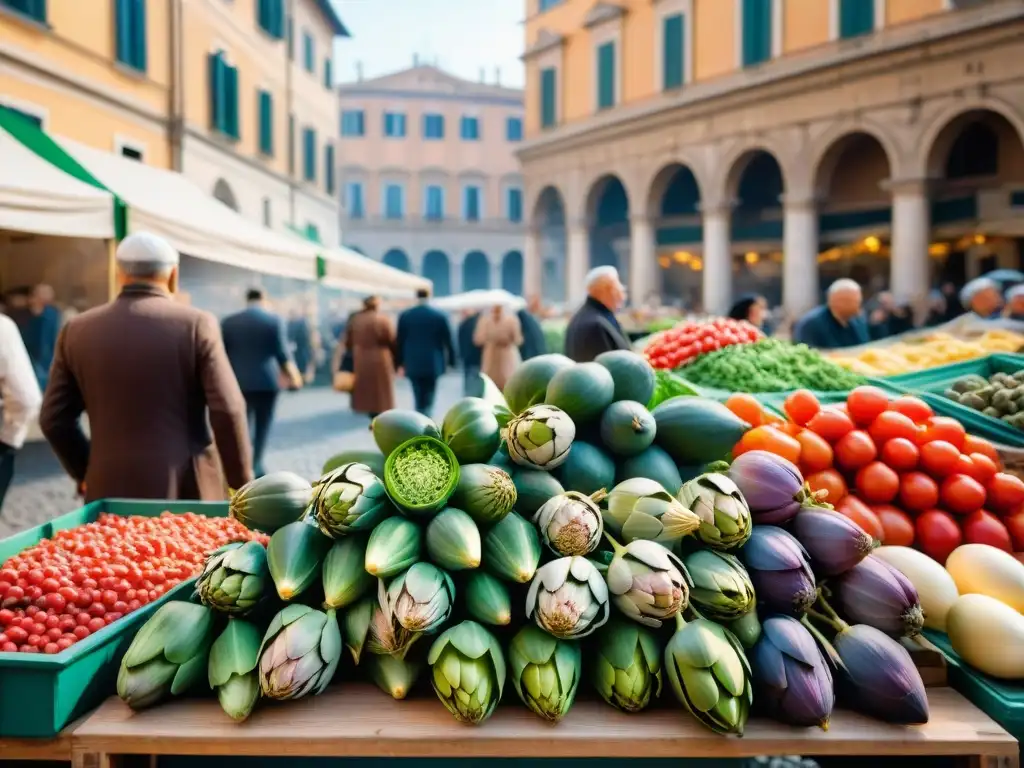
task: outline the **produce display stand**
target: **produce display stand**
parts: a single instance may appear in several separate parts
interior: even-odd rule
[[[82,721],[77,721],[66,728],[54,738],[50,739],[8,738],[0,737],[0,766],[5,765],[8,761],[41,762],[56,762],[71,763],[73,752],[72,743],[74,731]]]

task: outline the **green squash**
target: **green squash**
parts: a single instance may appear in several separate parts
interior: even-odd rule
[[[640,453],[626,459],[619,464],[616,476],[616,483],[638,477],[650,479],[660,483],[670,494],[675,495],[681,487],[683,482],[680,472],[670,455],[660,447],[653,445]]]
[[[583,425],[596,420],[600,415],[613,401],[615,385],[609,370],[596,362],[578,364],[560,371],[553,376],[548,386],[544,402],[557,407],[567,413],[579,429]]]
[[[437,425],[429,418],[415,411],[402,409],[392,409],[377,416],[371,423],[371,429],[375,442],[386,459],[399,446],[415,437],[426,436],[440,439],[441,435]]]
[[[577,439],[573,443],[566,461],[555,471],[565,491],[576,491],[585,495],[590,495],[600,490],[610,490],[614,487],[616,467],[612,457],[597,446]]]
[[[655,439],[656,429],[655,419],[641,402],[629,400],[616,401],[608,406],[601,417],[600,430],[602,444],[617,456],[627,457],[639,454],[651,446]]]
[[[550,381],[557,372],[575,365],[571,359],[561,354],[546,354],[529,359],[518,366],[507,382],[503,392],[511,413],[518,415],[533,405],[544,402],[545,395]]]
[[[512,474],[512,479],[517,491],[516,509],[524,518],[531,519],[542,505],[555,496],[562,494],[565,490],[552,473],[546,471],[522,468],[517,468]]]
[[[293,472],[281,471],[268,474],[249,482],[233,493],[229,505],[230,515],[248,528],[271,534],[301,517],[312,500],[313,488],[311,483]]]
[[[467,397],[457,402],[445,415],[441,428],[442,439],[447,443],[461,464],[484,463],[497,451],[501,441],[500,434],[500,425],[493,406],[481,398]]]
[[[702,397],[679,397],[664,402],[652,411],[657,426],[655,440],[679,465],[689,465],[704,464],[723,459],[749,429],[750,425],[740,419],[721,403]]]
[[[615,401],[632,400],[646,405],[653,396],[656,380],[654,369],[643,356],[629,350],[615,350],[600,354],[595,361],[609,370],[614,381],[614,397]]]

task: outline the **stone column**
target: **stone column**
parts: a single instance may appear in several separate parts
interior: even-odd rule
[[[541,238],[539,230],[531,226],[526,230],[523,254],[523,283],[524,297],[528,299],[535,296],[541,296],[541,281],[543,272]]]
[[[930,235],[930,213],[927,180],[923,179],[893,180],[889,185],[892,192],[892,217],[890,289],[897,298],[910,301],[920,311],[926,301],[930,286],[930,272],[928,251]]]
[[[462,267],[465,254],[460,259],[453,259],[450,263],[450,292],[452,296],[463,292],[463,272]]]
[[[816,200],[809,198],[784,198],[783,269],[782,287],[784,308],[790,317],[797,318],[818,304],[820,292],[818,262],[818,216]]]
[[[730,235],[731,213],[731,205],[720,204],[702,208],[703,240],[703,308],[707,313],[723,314],[727,311],[732,297],[732,260]]]
[[[629,293],[629,303],[636,308],[645,305],[650,294],[656,291],[660,294],[660,288],[657,284],[656,243],[654,225],[646,215],[638,215],[631,218],[628,289]]]
[[[590,261],[589,244],[589,228],[587,220],[582,218],[567,222],[567,238],[565,278],[566,284],[566,300],[568,308],[574,308],[582,303],[585,296],[584,282]]]
[[[488,262],[490,270],[490,289],[499,289],[503,288],[502,283],[502,262],[505,254],[500,254],[495,257],[488,256]]]

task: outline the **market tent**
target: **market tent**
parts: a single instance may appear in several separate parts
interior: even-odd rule
[[[3,115],[0,110],[0,229],[44,235],[98,239],[109,239],[115,235],[114,197],[107,191],[75,178],[47,161],[16,138],[18,127],[10,121],[22,119],[13,115]]]
[[[391,296],[405,294],[411,294],[420,289],[431,290],[432,282],[428,279],[411,274],[371,259],[343,246],[321,250],[323,283],[328,286],[363,293],[375,293]]]
[[[440,310],[452,312],[459,311],[480,311],[499,304],[509,309],[517,311],[525,307],[527,303],[522,298],[502,289],[493,289],[489,290],[474,290],[438,299],[432,302],[433,306]]]
[[[316,257],[320,249],[315,245],[287,235],[276,233],[250,221],[206,193],[182,175],[89,147],[68,139],[54,137],[56,143],[123,201],[129,209],[127,233],[147,231],[164,237],[180,252],[202,259],[267,274],[314,281],[316,275]]]

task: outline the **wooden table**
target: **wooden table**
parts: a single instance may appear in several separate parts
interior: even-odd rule
[[[74,732],[74,754],[78,765],[114,766],[123,755],[180,755],[314,757],[615,757],[619,758],[748,757],[761,755],[926,756],[962,757],[970,766],[1018,766],[1018,743],[1006,731],[950,688],[930,688],[931,722],[921,727],[890,726],[843,710],[836,714],[827,733],[817,729],[794,729],[767,720],[751,720],[743,738],[725,738],[707,731],[685,712],[674,708],[656,709],[639,715],[625,715],[598,701],[578,701],[561,724],[550,726],[516,702],[503,706],[480,728],[458,724],[438,701],[425,695],[413,700],[396,702],[369,685],[354,684],[331,688],[321,696],[261,707],[243,725],[230,722],[215,701],[200,700],[172,702],[143,713],[133,713],[117,698],[108,700]],[[508,685],[505,696],[514,701],[515,693]]]
[[[72,743],[74,729],[83,722],[80,720],[66,728],[54,739],[26,739],[0,738],[0,766],[5,761],[52,761],[71,762],[73,753]]]

